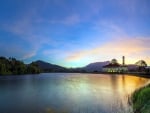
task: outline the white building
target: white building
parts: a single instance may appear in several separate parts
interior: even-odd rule
[[[111,60],[110,64],[103,66],[103,72],[116,73],[121,73],[129,71],[128,70],[128,68],[125,64],[125,58],[123,55],[123,59],[122,62],[123,60],[122,65],[118,63],[116,59],[112,59],[112,62]]]

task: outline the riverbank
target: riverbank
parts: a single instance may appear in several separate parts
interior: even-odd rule
[[[52,73],[76,73],[89,74],[104,74],[108,75],[106,74],[117,75],[121,75],[119,74],[123,75],[134,76],[146,78],[150,78],[150,73],[136,73],[138,72],[130,73],[108,73],[104,72],[106,73],[102,72],[49,72]],[[32,73],[32,75],[41,74],[39,73]],[[11,74],[7,74],[4,76],[9,76],[13,75]],[[16,73],[15,76],[21,75],[19,74],[17,75]],[[20,74],[23,75],[29,75],[27,74]],[[2,75],[0,73],[0,76],[3,76],[5,75]],[[42,72],[40,73],[44,73],[46,72]],[[46,73],[48,73],[47,71]]]
[[[139,89],[135,91],[131,97],[131,101],[134,113],[150,113],[150,84],[148,84],[148,85]]]
[[[88,72],[88,73],[91,73],[91,74],[111,74],[111,75],[118,75],[118,74],[122,74],[122,75],[130,75],[130,76],[144,77],[144,78],[150,78],[150,73],[143,73],[143,72],[112,73],[110,72],[110,73],[109,72]],[[87,73],[87,72],[86,72]]]
[[[150,73],[142,72],[112,72],[114,73],[110,72],[84,72],[86,73],[99,74],[111,74],[114,75],[121,74],[125,75],[123,74],[128,75],[135,76],[147,78],[150,78]]]

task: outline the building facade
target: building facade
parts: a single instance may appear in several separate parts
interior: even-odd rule
[[[103,66],[103,72],[114,73],[121,73],[129,71],[128,70],[128,68],[125,64],[125,58],[123,55],[122,60],[122,65],[118,63],[116,59],[112,59],[110,63],[107,65]]]

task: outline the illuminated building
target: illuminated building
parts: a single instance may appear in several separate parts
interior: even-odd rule
[[[121,73],[129,71],[128,70],[128,68],[125,64],[125,58],[123,55],[122,60],[122,65],[118,63],[116,59],[112,59],[110,63],[107,65],[103,66],[103,72],[117,73]]]

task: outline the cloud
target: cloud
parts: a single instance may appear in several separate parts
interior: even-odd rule
[[[3,56],[5,55],[7,57],[14,57],[21,60],[25,60],[32,57],[36,55],[36,50],[33,50],[33,49],[29,51],[29,50],[28,46],[27,48],[25,48],[22,46],[24,45],[11,43],[8,45],[4,44],[0,44],[0,48],[4,48],[0,50],[0,55]]]
[[[36,55],[36,51],[31,52],[26,54],[21,58],[19,59],[25,60],[31,58]]]
[[[123,9],[128,13],[132,14],[136,12],[139,1],[138,3],[137,0],[125,0],[123,1],[117,0],[118,6],[119,4],[122,9]]]
[[[83,50],[81,51],[75,52],[69,55],[66,59],[67,62],[71,62],[82,61],[84,59],[89,58],[96,59],[101,61],[106,60],[111,60],[105,58],[111,58],[115,57],[115,58],[119,56],[119,57],[124,55],[130,57],[130,56],[132,57],[133,56],[132,60],[139,57],[140,58],[139,56],[144,57],[146,52],[147,54],[150,50],[150,46],[149,44],[150,40],[148,36],[148,38],[141,37],[137,38],[132,37],[124,37],[120,38],[116,38],[112,39],[112,43],[110,39],[109,42],[95,48],[87,50]]]
[[[27,12],[19,17],[15,20],[10,22],[11,23],[5,22],[2,26],[4,30],[13,34],[12,39],[11,45],[13,45],[13,51],[16,51],[11,53],[14,54],[20,54],[19,57],[19,58],[24,60],[32,57],[36,55],[37,51],[45,44],[49,44],[52,45],[52,38],[49,36],[47,36],[43,33],[42,32],[41,28],[40,31],[36,29],[36,25],[37,26],[35,23],[36,19],[35,20],[33,19],[36,14],[36,11],[34,9],[30,8],[31,10],[31,12]],[[26,49],[27,48],[29,47],[31,48],[27,51]],[[15,37],[17,40],[14,44]],[[5,47],[7,46],[3,45],[4,48],[7,48]],[[21,46],[22,47],[15,47],[17,46]],[[24,46],[28,46],[26,48]],[[22,42],[24,43],[19,43]],[[20,48],[19,50],[17,49]],[[15,44],[16,46],[14,46]],[[9,54],[8,52],[7,54]],[[16,44],[17,42],[17,45]]]
[[[127,18],[129,19],[130,16],[131,18],[135,18],[136,20],[136,15],[142,14],[149,14],[149,6],[150,2],[147,0],[139,1],[141,0],[127,0],[119,1],[121,0],[116,0],[115,4],[116,2],[120,7],[120,9],[124,11],[124,13],[128,14],[129,17]],[[140,15],[142,16],[144,15]]]
[[[21,35],[25,35],[25,34],[30,32],[28,31],[30,31],[32,27],[30,26],[32,26],[31,21],[29,18],[21,18],[21,19],[14,22],[8,24],[8,23],[3,24],[3,26],[5,30],[10,32],[14,34]]]
[[[115,23],[111,20],[107,19],[103,20],[105,19],[100,19],[95,21],[94,20],[93,24],[94,22],[93,29],[99,32],[100,32],[113,36],[111,35],[115,36],[114,35],[118,37],[119,36],[123,36],[124,37],[128,36],[124,28],[123,30],[123,27],[119,27],[121,26]]]
[[[55,20],[49,20],[48,22],[51,24],[58,24],[71,25],[78,24],[80,22],[80,18],[79,15],[75,14],[72,14],[68,16],[63,19]]]
[[[102,7],[102,1],[98,0],[94,0],[90,1],[88,0],[84,0],[84,4],[86,4],[90,10],[89,11],[91,12],[87,12],[88,14],[87,15],[93,16],[94,15],[98,15],[102,9],[103,5]],[[90,13],[90,14],[89,15],[89,13]]]

